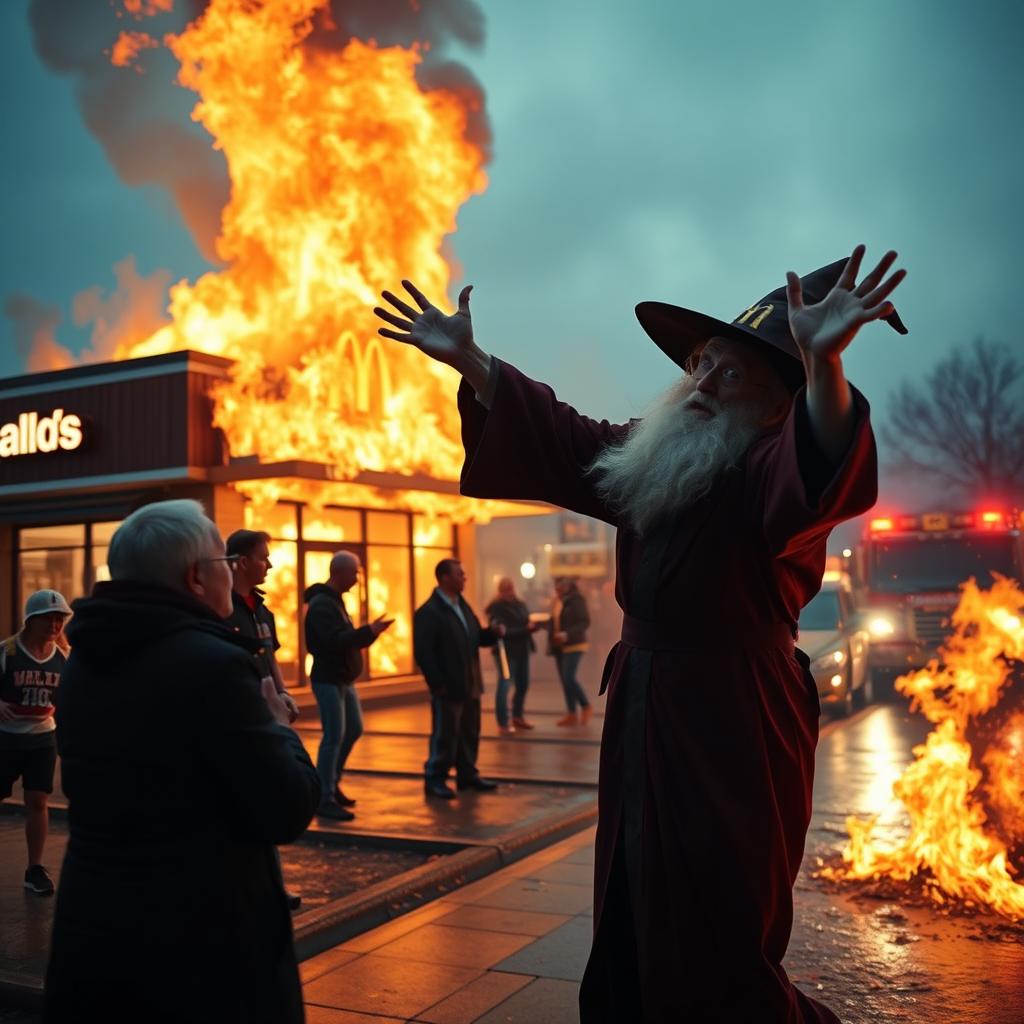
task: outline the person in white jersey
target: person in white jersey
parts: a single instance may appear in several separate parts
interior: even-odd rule
[[[57,752],[55,736],[54,699],[66,662],[68,647],[62,630],[72,612],[62,594],[47,588],[31,594],[25,603],[23,628],[0,645],[0,799],[7,799],[12,793],[15,782],[21,778],[24,793],[28,863],[24,878],[24,887],[37,895],[52,895],[55,885],[42,861],[48,830],[48,797],[52,793]]]

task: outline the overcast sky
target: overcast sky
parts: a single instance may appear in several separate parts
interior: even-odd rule
[[[728,319],[783,281],[786,268],[806,272],[845,254],[859,240],[874,254],[896,247],[910,275],[895,298],[911,333],[906,339],[877,324],[864,331],[847,358],[848,372],[883,416],[889,392],[903,376],[924,374],[944,353],[981,335],[1020,347],[1021,114],[1020,4],[942,0],[870,0],[853,6],[791,0],[706,3],[592,0],[486,2],[483,47],[457,53],[483,84],[495,141],[489,189],[463,207],[454,243],[463,281],[474,282],[474,318],[482,344],[544,380],[585,411],[619,420],[634,414],[673,377],[674,368],[639,329],[631,309],[642,298],[670,301]],[[33,45],[26,0],[7,0],[0,8],[4,126],[2,296],[26,295],[61,312],[58,338],[76,350],[88,339],[71,325],[71,296],[91,286],[114,289],[113,264],[132,254],[144,275],[164,267],[175,278],[196,276],[207,268],[168,197],[156,188],[124,185],[83,123],[70,81],[44,66]],[[0,375],[22,372],[11,323],[0,323]]]

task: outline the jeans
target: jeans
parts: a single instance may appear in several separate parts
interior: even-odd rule
[[[529,651],[514,655],[508,654],[509,668],[511,679],[501,679],[500,662],[496,657],[499,679],[496,691],[495,708],[498,725],[504,729],[509,723],[508,698],[509,689],[513,687],[512,712],[512,719],[523,719],[526,693],[529,686]]]
[[[589,702],[583,689],[576,677],[576,673],[584,652],[577,651],[569,653],[555,653],[556,664],[562,685],[566,703],[569,713],[575,713],[577,705],[582,708],[589,706]]]
[[[320,713],[323,733],[318,752],[316,765],[322,788],[322,801],[326,803],[332,801],[348,756],[363,731],[363,722],[360,704],[354,685],[314,684],[312,687]]]

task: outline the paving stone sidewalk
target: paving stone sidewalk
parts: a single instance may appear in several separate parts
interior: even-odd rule
[[[439,1024],[568,1024],[578,1021],[577,994],[590,946],[594,831],[592,827],[481,880],[351,940],[301,964],[308,1024],[387,1024],[409,1021]]]

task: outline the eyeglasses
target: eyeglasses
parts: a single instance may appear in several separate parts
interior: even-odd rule
[[[227,563],[230,568],[234,571],[237,569],[241,555],[225,555],[227,556],[222,556],[200,559],[201,562],[212,562],[223,561]]]

